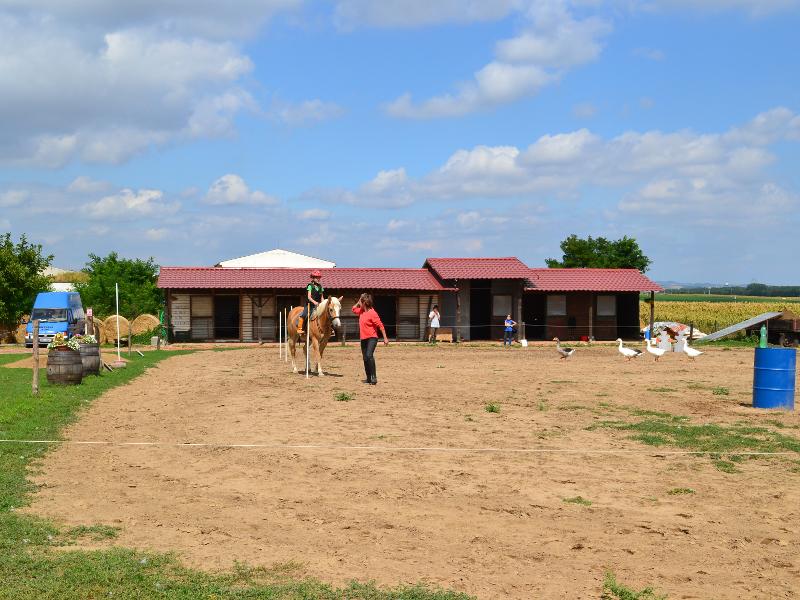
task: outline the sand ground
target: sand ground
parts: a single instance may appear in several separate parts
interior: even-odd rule
[[[72,441],[159,442],[153,446],[90,446],[63,444],[47,456],[34,480],[41,486],[29,511],[72,525],[102,523],[121,527],[120,535],[108,544],[176,552],[187,564],[206,569],[230,568],[235,560],[265,566],[291,561],[302,563],[301,574],[340,584],[356,578],[391,585],[421,581],[452,588],[487,599],[598,598],[606,570],[631,587],[651,585],[672,598],[793,598],[800,595],[800,476],[786,459],[747,460],[733,473],[720,472],[708,457],[677,455],[627,439],[625,432],[586,428],[606,418],[634,419],[623,406],[665,411],[701,422],[800,425],[800,415],[751,409],[752,351],[713,349],[692,364],[683,354],[626,362],[613,347],[581,348],[571,361],[560,361],[552,348],[504,349],[498,346],[380,346],[377,353],[379,386],[365,386],[358,347],[329,347],[325,361],[331,375],[322,378],[294,375],[272,347],[176,356],[94,402],[65,434]],[[593,502],[589,507],[563,501],[577,495]],[[693,488],[694,494],[668,495],[672,488]],[[188,441],[222,446],[175,447]],[[716,386],[728,387],[729,396],[712,395]],[[484,411],[488,402],[499,404],[499,414]],[[273,447],[231,447],[227,444],[265,444]],[[334,399],[342,391],[353,395],[349,402]]]

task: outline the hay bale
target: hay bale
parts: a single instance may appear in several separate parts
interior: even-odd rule
[[[158,328],[160,323],[159,319],[155,316],[150,314],[142,314],[135,318],[131,324],[132,332],[133,335],[137,335],[149,332]]]
[[[18,344],[24,344],[25,342],[26,331],[27,325],[25,324],[19,324],[13,334],[14,342]]]
[[[92,335],[94,335],[98,342],[98,343],[102,344],[107,342],[107,338],[105,334],[104,327],[104,322],[101,318],[94,317],[92,320],[93,328]]]
[[[118,315],[112,315],[105,320],[103,327],[107,341],[110,342],[117,340],[117,321],[119,321],[119,333],[120,339],[128,339],[129,322],[126,318]]]

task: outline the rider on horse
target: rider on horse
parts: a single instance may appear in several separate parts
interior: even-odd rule
[[[321,274],[320,270],[314,270],[310,275],[311,281],[306,288],[308,301],[304,307],[298,321],[298,325],[297,330],[298,334],[305,334],[303,328],[305,319],[310,317],[311,312],[310,307],[311,303],[315,307],[324,300],[324,289],[320,282]]]

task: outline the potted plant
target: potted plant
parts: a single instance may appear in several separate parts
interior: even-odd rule
[[[83,366],[83,375],[84,377],[90,374],[99,375],[102,365],[99,348],[99,344],[94,335],[89,334],[87,335],[76,335],[73,339],[79,344],[79,350]]]
[[[75,338],[70,339],[62,332],[56,334],[48,346],[47,377],[48,382],[55,384],[77,385],[81,383],[83,375],[83,363],[81,359],[79,342]]]

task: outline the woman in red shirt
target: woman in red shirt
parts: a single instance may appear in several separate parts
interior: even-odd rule
[[[374,354],[378,341],[378,331],[381,332],[385,346],[389,343],[384,326],[378,314],[373,307],[373,300],[370,294],[364,293],[352,308],[352,312],[359,316],[359,324],[361,347],[366,377],[365,383],[377,385],[376,367]]]

